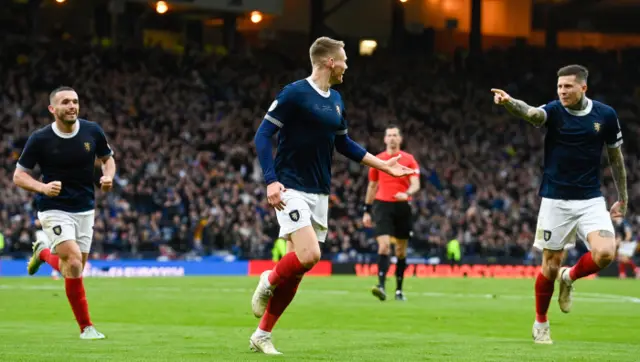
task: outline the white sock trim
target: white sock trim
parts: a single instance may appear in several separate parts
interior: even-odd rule
[[[258,327],[255,332],[254,335],[258,337],[266,336],[270,336],[271,334],[271,332],[269,332],[262,330]]]
[[[534,327],[537,328],[548,328],[550,326],[549,321],[547,321],[543,323],[539,322],[537,321],[538,320],[534,321]]]
[[[562,275],[562,279],[569,284],[572,284],[573,280],[570,277],[570,272],[571,268],[569,268],[564,270]]]

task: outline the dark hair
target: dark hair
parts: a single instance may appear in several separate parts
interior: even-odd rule
[[[388,125],[385,129],[385,134],[386,132],[386,130],[393,129],[397,129],[398,131],[398,133],[401,137],[402,135],[402,131],[401,133],[400,127],[394,124],[392,124]]]
[[[58,87],[52,91],[51,92],[49,96],[50,103],[53,103],[53,100],[57,93],[64,91],[75,91],[74,89],[68,86],[61,86],[59,87]]]
[[[570,65],[560,68],[557,73],[557,77],[574,75],[576,78],[576,80],[584,81],[586,82],[588,78],[589,72],[587,68],[581,65],[573,64],[575,65]]]

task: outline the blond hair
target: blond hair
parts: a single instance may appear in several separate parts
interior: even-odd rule
[[[328,37],[320,37],[314,41],[309,50],[311,62],[313,66],[317,65],[319,61],[324,58],[332,56],[336,54],[340,48],[344,48],[345,44],[343,41],[336,40]]]

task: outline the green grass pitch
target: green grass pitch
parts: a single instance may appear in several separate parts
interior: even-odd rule
[[[308,277],[302,283],[297,296],[274,330],[274,344],[285,356],[273,357],[252,353],[248,347],[248,339],[258,322],[251,313],[250,300],[257,278],[243,277],[208,277],[129,279],[85,279],[93,323],[109,338],[102,341],[82,341],[66,299],[63,282],[42,278],[0,279],[0,361],[84,361],[260,361],[277,359],[305,361],[640,361],[640,280],[597,279],[578,281],[572,313],[565,315],[560,313],[555,297],[549,310],[554,345],[534,345],[530,334],[534,315],[533,280],[481,279],[406,279],[405,286],[408,302],[378,301],[370,295],[369,289],[376,281],[372,278],[335,276],[326,278]],[[392,291],[395,281],[390,277],[387,288]]]

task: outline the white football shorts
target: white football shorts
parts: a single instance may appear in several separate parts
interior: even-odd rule
[[[585,242],[586,247],[590,249],[586,236],[593,231],[604,230],[609,231],[615,235],[614,228],[603,196],[586,200],[561,200],[542,198],[538,218],[534,246],[541,250],[546,249],[558,251],[575,247],[576,235]]]
[[[286,189],[281,195],[281,199],[286,205],[283,211],[276,210],[277,219],[280,226],[279,236],[286,239],[289,239],[290,234],[306,226],[312,226],[320,242],[324,242],[327,236],[328,222],[329,196],[320,194],[312,194],[290,189]]]
[[[637,248],[637,241],[621,241],[618,250],[618,254],[619,256],[623,256],[631,258],[633,257]]]
[[[95,210],[78,213],[73,213],[56,210],[46,210],[48,211],[38,212],[37,216],[41,223],[43,231],[45,232],[51,244],[49,246],[52,253],[56,254],[55,247],[61,243],[68,240],[74,240],[78,245],[82,253],[89,253],[91,248],[93,233],[93,229],[95,218]]]

